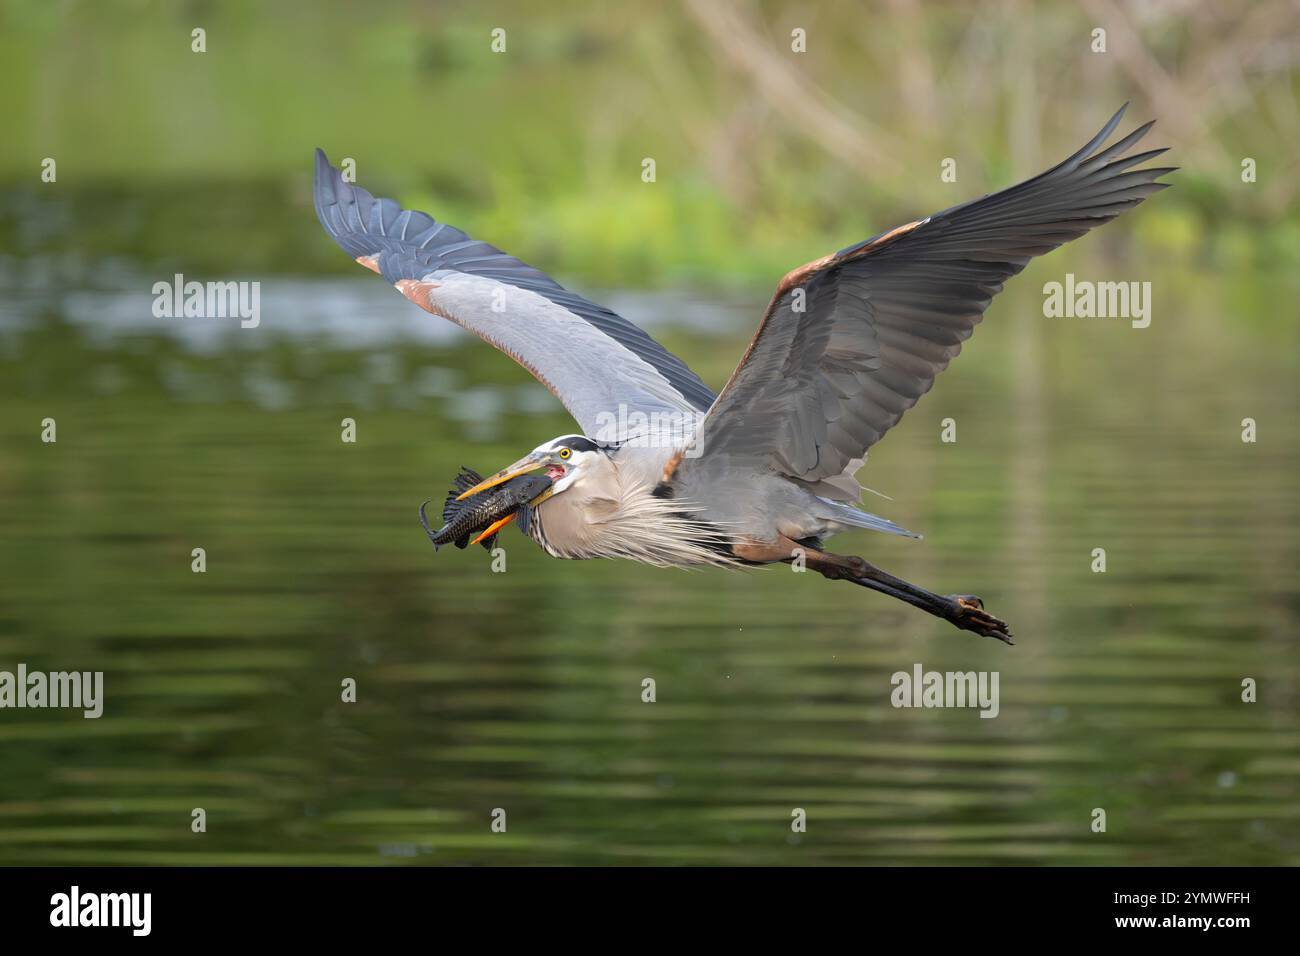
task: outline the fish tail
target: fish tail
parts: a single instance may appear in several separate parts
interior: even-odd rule
[[[428,523],[425,511],[427,505],[431,499],[426,499],[419,507],[418,512],[420,522],[427,535],[434,544],[436,553],[439,549],[439,545],[435,539],[435,535]]]

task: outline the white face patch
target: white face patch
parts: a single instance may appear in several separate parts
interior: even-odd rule
[[[552,488],[553,494],[559,494],[571,486],[579,477],[579,473],[577,468],[572,466],[567,468],[564,475],[554,482]]]
[[[559,437],[543,443],[533,450],[533,454],[550,462],[545,474],[553,480],[552,493],[557,494],[569,488],[585,474],[585,466],[592,464],[597,457],[603,454],[590,439],[580,435],[568,435]],[[568,454],[562,454],[566,449]]]

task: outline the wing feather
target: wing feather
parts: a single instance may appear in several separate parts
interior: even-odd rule
[[[632,322],[564,288],[542,272],[419,211],[404,209],[393,199],[379,198],[346,181],[321,150],[316,150],[315,207],[322,226],[350,256],[380,274],[425,310],[452,320],[517,360],[557,396],[590,437],[611,441],[629,438],[625,429],[658,414],[689,423],[712,405],[715,395],[693,371]]]
[[[905,225],[794,270],[782,281],[744,357],[706,416],[699,434],[699,454],[690,467],[703,467],[709,459],[743,459],[764,464],[832,498],[853,498],[851,477],[870,449],[932,385],[936,376],[955,358],[1005,281],[1021,271],[1029,261],[1111,219],[1169,185],[1155,180],[1176,167],[1132,168],[1165,152],[1162,148],[1124,156],[1152,127],[1150,121],[1102,150],[1125,112],[1122,107],[1092,140],[1060,164],[1020,184]],[[796,308],[795,290],[804,290],[804,310]]]

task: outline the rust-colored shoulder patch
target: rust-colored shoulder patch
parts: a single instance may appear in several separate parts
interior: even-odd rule
[[[686,449],[680,449],[666,462],[663,470],[661,479],[662,483],[667,484],[671,482],[686,453]]]
[[[355,261],[365,267],[376,273],[382,273],[378,263],[378,255],[364,255],[356,257]]]
[[[899,226],[845,254],[835,253],[824,256],[787,273],[778,286],[750,342],[731,376],[715,399],[712,408],[723,408],[723,402],[749,360],[784,295],[792,289],[804,284],[810,277],[836,263],[858,259],[908,233],[929,221],[928,217]]]
[[[836,254],[832,253],[792,270],[783,277],[778,286],[776,293],[778,299],[788,291],[800,285],[810,277],[824,268],[834,260]]]
[[[395,287],[408,299],[427,311],[434,312],[429,301],[429,292],[433,289],[439,287],[439,283],[432,282],[425,280],[416,280],[404,278],[395,283]]]
[[[787,292],[807,281],[810,277],[836,263],[860,258],[910,232],[929,220],[928,219],[914,221],[895,228],[875,239],[845,254],[841,258],[839,253],[832,253],[810,262],[786,274],[779,284],[776,293],[777,300]]]
[[[890,230],[879,237],[865,244],[845,255],[844,260],[850,260],[860,258],[890,243],[929,221],[929,217],[924,219],[913,221]]]

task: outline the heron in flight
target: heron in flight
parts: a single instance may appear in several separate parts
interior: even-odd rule
[[[960,350],[998,291],[1031,260],[1111,219],[1168,185],[1155,180],[1175,168],[1133,168],[1165,150],[1127,154],[1152,126],[1148,122],[1106,148],[1124,112],[1122,107],[1090,142],[1059,165],[1010,188],[903,225],[799,267],[783,277],[735,371],[717,395],[682,361],[629,321],[561,286],[540,271],[464,232],[348,183],[317,149],[314,204],[322,226],[354,260],[377,273],[419,307],[465,328],[514,359],[548,388],[576,420],[579,430],[544,443],[465,492],[465,498],[524,474],[544,470],[552,485],[521,511],[520,527],[553,557],[624,558],[659,566],[794,564],[889,595],[977,634],[1012,643],[1010,629],[973,595],[940,595],[895,577],[857,556],[834,554],[823,546],[829,536],[856,529],[919,537],[856,506],[863,489],[854,478],[873,446],[929,388]]]

